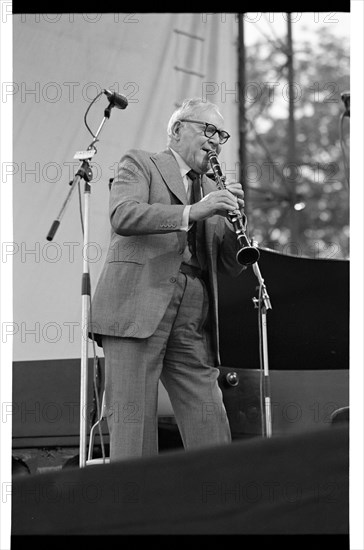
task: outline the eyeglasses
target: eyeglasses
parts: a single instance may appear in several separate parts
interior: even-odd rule
[[[230,138],[230,134],[227,132],[223,130],[218,130],[214,124],[208,123],[196,120],[186,119],[178,119],[182,122],[188,122],[200,124],[205,125],[204,134],[207,138],[213,137],[217,132],[219,136],[219,143],[222,144],[226,143],[229,138]]]

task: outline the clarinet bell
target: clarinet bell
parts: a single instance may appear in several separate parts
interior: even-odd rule
[[[260,256],[260,253],[258,249],[250,245],[245,245],[247,246],[244,246],[237,252],[236,257],[237,262],[242,265],[251,265],[258,261]]]

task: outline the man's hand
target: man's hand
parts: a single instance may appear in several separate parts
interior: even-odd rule
[[[192,205],[190,210],[189,221],[192,222],[205,219],[215,215],[219,215],[227,217],[229,212],[239,209],[244,208],[244,193],[240,183],[234,182],[226,183],[227,189],[214,191],[205,196],[202,200]]]
[[[238,208],[240,209],[244,208],[245,204],[244,199],[244,192],[240,183],[236,182],[229,182],[231,183],[226,182],[225,184],[228,190],[237,197],[238,203]]]

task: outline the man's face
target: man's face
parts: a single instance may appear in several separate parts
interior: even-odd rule
[[[175,148],[188,165],[198,173],[206,173],[210,168],[207,151],[212,150],[219,154],[221,150],[218,133],[209,138],[204,135],[205,125],[188,122],[181,122],[178,130],[177,145]],[[214,124],[218,130],[223,130],[224,119],[214,110],[196,110],[193,115],[186,117],[186,118]]]

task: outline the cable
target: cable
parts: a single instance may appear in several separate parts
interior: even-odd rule
[[[90,109],[94,103],[104,92],[102,90],[92,101],[88,107],[85,113],[84,118],[84,122],[88,130],[91,134],[94,139],[95,137],[95,136],[92,131],[89,127],[87,123],[87,116]]]

